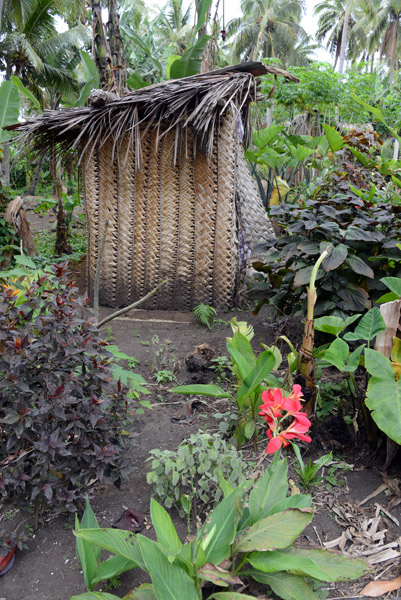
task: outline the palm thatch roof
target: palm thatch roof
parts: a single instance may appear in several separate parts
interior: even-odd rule
[[[98,107],[90,106],[46,111],[35,119],[9,127],[22,130],[24,143],[30,151],[46,151],[56,145],[57,152],[62,153],[79,147],[83,155],[86,150],[92,151],[109,140],[113,141],[113,158],[123,134],[129,132],[136,149],[136,164],[138,169],[141,164],[141,139],[151,129],[157,129],[157,142],[171,130],[175,130],[175,147],[174,161],[185,146],[189,130],[208,157],[212,154],[213,140],[220,119],[229,107],[233,108],[238,116],[238,131],[242,134],[245,147],[249,144],[251,132],[250,117],[250,104],[258,99],[256,77],[269,73],[297,82],[297,78],[281,69],[253,62],[234,66],[177,80],[171,80],[145,87]]]

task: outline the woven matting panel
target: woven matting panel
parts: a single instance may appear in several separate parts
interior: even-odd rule
[[[101,241],[104,234],[106,219],[108,223],[100,280],[100,303],[109,306],[125,306],[144,296],[162,280],[168,280],[161,290],[142,307],[149,308],[189,310],[202,301],[222,309],[232,307],[239,273],[239,241],[238,228],[243,226],[248,244],[253,239],[263,237],[269,229],[269,224],[245,161],[240,140],[238,139],[235,113],[230,110],[215,131],[212,157],[208,159],[202,152],[195,151],[190,137],[178,161],[174,160],[175,130],[168,131],[157,141],[157,131],[142,133],[141,147],[142,157],[140,170],[136,169],[134,139],[127,134],[123,135],[113,158],[111,142],[106,141],[90,155],[86,153],[83,158],[83,177],[88,230],[88,267],[89,291],[93,296],[93,284]]]

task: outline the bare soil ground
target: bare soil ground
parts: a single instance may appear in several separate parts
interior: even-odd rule
[[[157,385],[152,365],[156,345],[151,345],[154,335],[169,348],[165,360],[180,363],[177,373],[178,383],[200,382],[204,375],[188,373],[183,360],[198,344],[207,343],[220,355],[226,354],[225,339],[230,330],[222,324],[211,331],[200,325],[192,313],[183,313],[137,310],[113,321],[105,332],[120,349],[140,361],[136,369],[150,383],[152,410],[136,418],[136,444],[131,455],[135,470],[128,481],[124,482],[120,490],[112,486],[97,486],[91,501],[101,526],[110,526],[128,507],[148,515],[148,524],[145,535],[153,535],[149,517],[150,488],[146,482],[149,451],[154,448],[176,449],[180,442],[200,429],[218,430],[213,413],[223,408],[211,399],[194,412],[192,421],[176,423],[170,419],[182,413],[187,397],[170,395],[167,390],[173,385]],[[350,468],[345,472],[338,469],[334,474],[334,484],[330,491],[326,489],[327,480],[313,491],[316,516],[299,541],[319,547],[327,541],[337,540],[336,549],[351,550],[358,548],[368,556],[373,551],[377,560],[384,559],[372,566],[372,574],[363,581],[345,585],[326,584],[321,593],[322,598],[356,598],[367,581],[383,572],[382,579],[392,579],[400,574],[400,546],[401,494],[399,488],[400,468],[396,458],[384,479],[379,470],[384,461],[383,455],[372,458],[362,437],[342,422],[334,422],[327,428],[315,430],[315,442],[309,453],[313,459],[335,447],[336,459],[344,461]],[[82,574],[75,553],[75,541],[70,516],[44,520],[30,541],[28,550],[17,553],[14,567],[0,579],[0,600],[68,600],[71,596],[85,591]],[[217,316],[227,321],[233,316],[252,323],[255,329],[255,349],[261,342],[272,344],[280,332],[294,339],[294,322],[287,320],[274,320],[265,306],[256,318],[247,311],[235,311]],[[136,570],[120,577],[121,585],[114,593],[121,596],[146,579],[142,572]],[[0,528],[10,518],[17,524],[30,513],[17,513],[8,505],[0,508]],[[74,277],[83,289],[85,267],[73,265]],[[185,524],[173,510],[172,516],[181,536],[185,537]],[[374,531],[384,531],[382,545],[388,553],[386,557],[374,536]],[[382,484],[382,491],[360,506],[359,502],[377,490]],[[250,589],[251,594],[265,594],[264,598],[274,597],[265,590]],[[265,440],[260,443],[257,459],[264,457]],[[109,314],[112,309],[101,309],[101,317]],[[295,487],[299,479],[291,466]],[[399,598],[396,591],[385,598]],[[251,456],[250,448],[244,449],[245,456]]]

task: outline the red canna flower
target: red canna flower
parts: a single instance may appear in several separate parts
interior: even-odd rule
[[[310,443],[311,439],[306,433],[311,426],[311,422],[307,417],[305,413],[301,411],[302,406],[300,398],[303,396],[300,385],[294,385],[292,391],[288,397],[285,397],[284,392],[280,389],[270,389],[263,393],[262,397],[264,404],[260,406],[260,414],[267,422],[269,426],[267,431],[267,435],[270,440],[266,449],[266,453],[273,453],[281,448],[289,445],[291,439],[297,438]],[[289,417],[293,418],[291,424],[283,430],[284,422]]]

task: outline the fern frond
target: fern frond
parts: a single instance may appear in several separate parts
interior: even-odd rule
[[[207,326],[210,330],[217,312],[215,308],[209,305],[201,303],[195,307],[194,307],[193,311],[196,316],[202,324]]]

